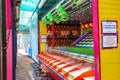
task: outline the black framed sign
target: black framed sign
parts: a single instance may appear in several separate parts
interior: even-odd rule
[[[102,34],[116,34],[117,32],[118,25],[118,21],[116,20],[104,20],[106,21],[102,21],[101,25],[102,29]]]
[[[103,35],[102,38],[102,48],[114,48],[118,47],[118,36],[116,35]]]
[[[118,21],[116,20],[103,20],[101,23],[101,27],[102,31],[101,29],[102,33],[102,41],[101,39],[102,43],[102,47],[103,49],[116,48],[118,47]]]

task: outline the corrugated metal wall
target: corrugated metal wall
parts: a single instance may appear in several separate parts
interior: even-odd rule
[[[120,73],[119,75],[120,71],[120,45],[119,47],[120,43],[118,43],[118,44],[118,48],[110,49],[101,49],[100,53],[100,57],[101,61],[100,60],[101,64],[101,80],[120,80]],[[117,20],[118,22],[118,36],[119,38],[118,37],[119,41],[118,42],[120,41],[120,35],[119,37],[120,33],[120,30],[119,32],[120,28],[120,0],[98,0],[99,2],[99,18],[100,34],[101,36],[101,21],[104,20]],[[100,42],[102,42],[101,40]]]
[[[30,23],[30,41],[32,48],[32,57],[37,63],[38,61],[36,57],[38,53],[38,16],[37,12],[35,12],[33,17],[32,18],[31,22]]]

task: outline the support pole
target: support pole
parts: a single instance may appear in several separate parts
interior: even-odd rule
[[[54,42],[55,44],[54,39],[54,30],[55,24],[54,26],[55,22],[52,22],[52,49],[54,49]]]

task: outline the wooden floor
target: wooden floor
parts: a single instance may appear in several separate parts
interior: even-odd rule
[[[29,75],[30,71],[32,71],[32,67],[30,65],[31,61],[32,62],[34,61],[31,59],[26,55],[19,55],[17,58],[17,62],[16,75],[16,80],[31,80],[30,73]]]

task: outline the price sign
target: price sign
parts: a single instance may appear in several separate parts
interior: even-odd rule
[[[46,42],[46,39],[42,38],[44,39],[41,39],[41,42]]]
[[[105,48],[114,48],[118,46],[118,41],[117,37],[118,39],[117,35],[103,35],[102,40],[102,47]]]
[[[41,35],[41,38],[47,38],[46,35]]]
[[[109,21],[102,21],[102,31],[103,35],[105,32],[106,34],[109,33],[117,33],[117,21],[113,21],[109,20],[111,21],[107,20]]]

